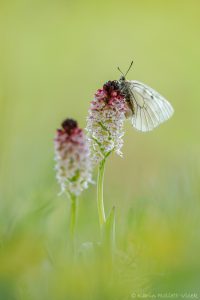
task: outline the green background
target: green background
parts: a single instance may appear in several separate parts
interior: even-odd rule
[[[123,1],[19,1],[0,1],[0,212],[0,299],[132,299],[136,290],[146,289],[149,293],[166,292],[176,292],[181,300],[181,293],[199,293],[199,252],[200,248],[199,223],[199,202],[200,196],[199,181],[200,153],[199,130],[200,91],[199,82],[200,58],[200,1],[159,0]],[[111,287],[106,266],[97,258],[89,259],[89,266],[71,265],[69,256],[65,250],[68,238],[67,232],[69,209],[69,200],[57,196],[59,188],[55,180],[53,140],[56,130],[64,118],[72,117],[78,120],[81,127],[85,127],[87,112],[94,93],[105,81],[119,78],[118,66],[125,71],[133,59],[135,64],[128,75],[128,79],[135,79],[150,85],[170,100],[175,110],[173,118],[151,133],[144,134],[136,131],[126,122],[123,152],[124,159],[112,155],[106,166],[105,189],[106,213],[115,204],[117,221],[117,247],[126,263],[119,263],[122,276]],[[80,196],[79,215],[77,227],[77,244],[87,241],[99,241],[99,234],[95,185]],[[49,256],[58,267],[52,267]]]

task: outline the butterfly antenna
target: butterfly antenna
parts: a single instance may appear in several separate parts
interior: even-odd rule
[[[118,68],[118,69],[123,76],[125,76],[123,72],[121,71],[119,67]]]
[[[125,75],[126,78],[126,76],[130,70],[133,64],[133,61],[132,61]]]

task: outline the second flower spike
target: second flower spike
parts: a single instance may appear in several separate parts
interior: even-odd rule
[[[72,119],[66,119],[62,124],[62,128],[57,130],[55,140],[54,138],[55,150],[56,169],[57,173],[56,177],[61,187],[61,193],[66,192],[71,195],[78,196],[82,191],[88,187],[88,183],[92,182],[92,166],[91,164],[89,147],[83,130],[79,128],[77,122]]]

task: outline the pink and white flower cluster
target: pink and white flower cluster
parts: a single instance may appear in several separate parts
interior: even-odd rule
[[[62,124],[62,128],[57,130],[55,140],[54,138],[56,167],[55,168],[57,172],[56,177],[61,187],[61,194],[66,191],[70,194],[78,196],[82,191],[88,187],[88,183],[92,182],[92,166],[91,164],[89,147],[85,136],[83,130],[79,128],[77,122],[71,119],[66,119]]]
[[[128,107],[124,96],[121,92],[117,81],[108,81],[103,87],[96,92],[95,97],[90,106],[89,115],[87,119],[87,130],[92,154],[92,158],[94,163],[98,163],[109,155],[113,151],[122,156],[121,149],[123,145],[123,137],[124,133],[123,128],[124,121],[126,117],[125,116],[129,108]]]

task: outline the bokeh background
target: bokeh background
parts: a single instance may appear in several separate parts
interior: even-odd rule
[[[200,194],[199,182],[200,152],[199,116],[200,100],[199,72],[200,68],[200,4],[199,0],[103,1],[37,0],[33,1],[15,0],[11,1],[1,0],[0,5],[0,227],[0,300],[25,299],[139,299],[147,293],[165,299],[168,292],[172,299],[190,299],[192,294],[200,295],[199,285],[200,277],[200,238],[199,234],[200,216],[199,206]],[[151,133],[145,134],[135,131],[127,121],[122,160],[114,154],[107,162],[105,184],[105,198],[107,214],[112,206],[116,206],[116,226],[118,254],[115,281],[107,269],[108,261],[89,255],[86,263],[72,264],[66,249],[68,242],[68,229],[69,200],[57,196],[59,188],[55,180],[53,138],[56,130],[64,118],[72,117],[78,120],[81,127],[85,127],[88,108],[94,93],[107,80],[119,78],[118,65],[123,70],[127,69],[132,59],[135,65],[128,75],[128,79],[134,79],[147,83],[169,99],[176,110],[173,118]],[[99,241],[99,233],[95,185],[81,196],[79,206],[79,217],[77,227],[77,246],[86,241]]]

